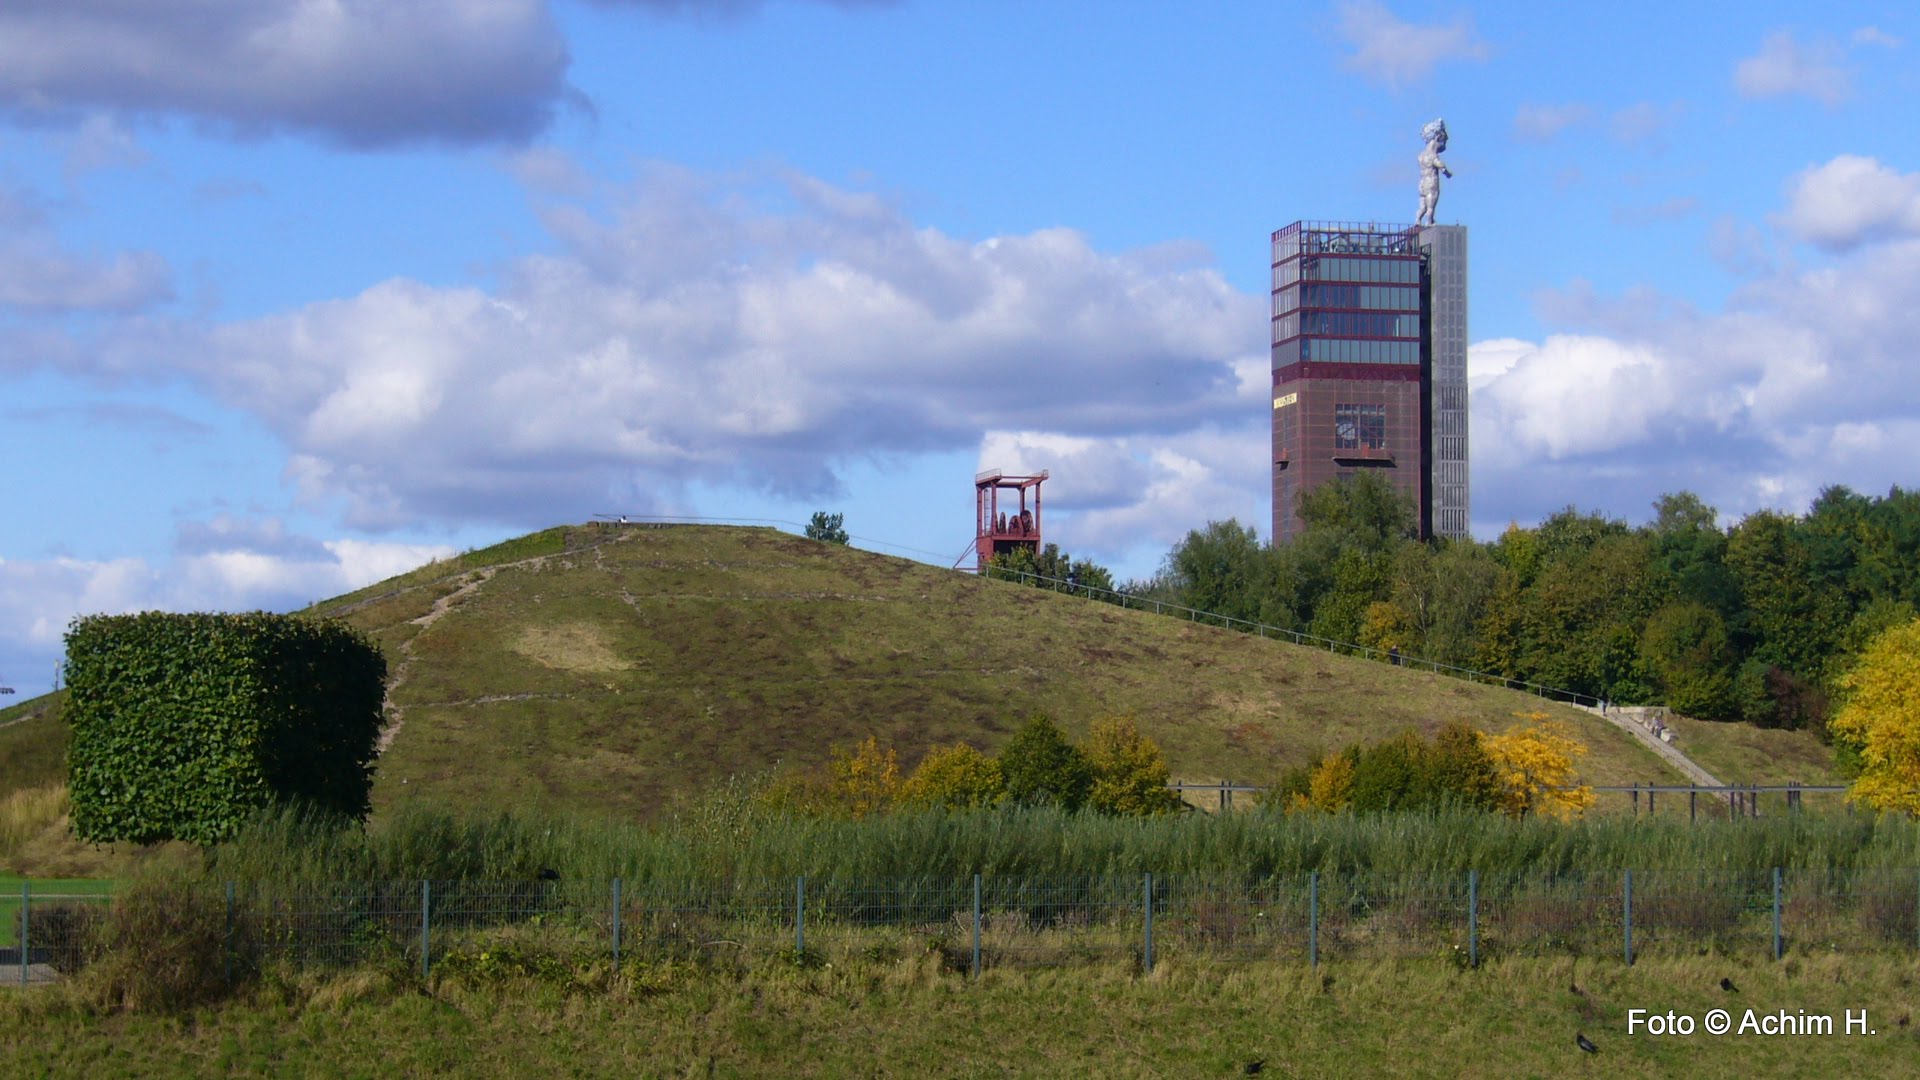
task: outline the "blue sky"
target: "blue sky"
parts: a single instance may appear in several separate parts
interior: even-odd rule
[[[1920,332],[1920,165],[1915,148],[1916,18],[1905,5],[1752,3],[1733,17],[1695,5],[821,3],[735,0],[203,0],[188,9],[93,0],[25,0],[0,13],[0,680],[31,693],[48,685],[68,618],[89,611],[286,607],[357,586],[443,553],[606,511],[800,520],[836,509],[871,546],[946,563],[967,546],[976,468],[1049,469],[1050,540],[1142,577],[1183,533],[1216,518],[1267,524],[1267,233],[1297,218],[1410,221],[1421,124],[1445,116],[1453,137],[1440,220],[1471,227],[1474,529],[1483,536],[1573,504],[1639,522],[1658,493],[1694,489],[1731,519],[1764,506],[1799,511],[1828,482],[1872,492],[1914,483],[1920,392],[1906,365]]]

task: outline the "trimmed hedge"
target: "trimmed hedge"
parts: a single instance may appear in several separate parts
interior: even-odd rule
[[[68,765],[73,831],[84,840],[150,843],[175,838],[207,845],[230,837],[244,819],[273,802],[299,803],[364,819],[368,811],[386,675],[386,660],[369,637],[342,624],[260,612],[234,615],[146,613],[126,616],[91,616],[74,620],[67,635],[68,720],[72,728]]]

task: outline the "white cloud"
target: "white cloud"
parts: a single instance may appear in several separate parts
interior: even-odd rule
[[[223,518],[183,526],[180,546],[171,558],[159,561],[136,558],[94,560],[65,557],[40,560],[0,560],[0,593],[9,599],[0,610],[0,669],[23,694],[44,691],[71,619],[85,614],[121,614],[146,610],[196,611],[285,610],[362,587],[455,552],[449,546],[378,542],[353,539],[320,541],[289,535],[279,522]]]
[[[1900,173],[1873,158],[1843,154],[1826,163],[1803,171],[1790,182],[1789,205],[1778,221],[1792,233],[1830,250],[1846,250],[1878,238],[1920,234],[1920,173]]]
[[[128,312],[173,298],[171,269],[165,259],[152,252],[122,252],[106,259],[89,259],[54,249],[43,240],[0,237],[0,305],[27,311],[53,313],[88,310]]]
[[[1767,98],[1794,95],[1809,97],[1829,106],[1837,105],[1851,95],[1852,71],[1844,66],[1844,54],[1838,45],[1829,40],[1801,41],[1786,31],[1776,31],[1765,38],[1758,53],[1739,62],[1734,73],[1735,86],[1742,95],[1751,98]]]
[[[1425,80],[1441,62],[1451,60],[1483,60],[1490,54],[1487,45],[1478,38],[1470,18],[1464,15],[1447,24],[1423,25],[1403,21],[1377,0],[1348,0],[1340,5],[1338,36],[1353,50],[1344,65],[1368,79],[1392,87]]]
[[[1851,42],[1856,45],[1870,45],[1888,48],[1898,48],[1904,44],[1903,40],[1872,25],[1856,29],[1850,36]]]
[[[1659,150],[1663,145],[1662,137],[1667,129],[1677,120],[1685,109],[1680,103],[1659,104],[1649,101],[1642,101],[1615,111],[1610,118],[1610,132],[1617,141],[1632,146],[1647,145]]]
[[[758,12],[764,6],[765,0],[589,0],[594,4],[607,8],[628,7],[645,8],[664,15],[722,19],[738,18]],[[820,0],[830,6],[854,9],[861,8],[894,6],[899,0]]]
[[[1522,351],[1509,341],[1495,344],[1502,357],[1496,362],[1469,361],[1475,384],[1472,400],[1475,430],[1483,434],[1472,448],[1476,457],[1493,461],[1553,459],[1608,451],[1645,442],[1657,420],[1671,414],[1677,402],[1678,380],[1670,359],[1648,347],[1593,336],[1556,335]]]
[[[392,280],[353,297],[204,331],[145,320],[87,360],[117,370],[185,372],[220,399],[261,417],[290,447],[289,478],[311,499],[344,501],[350,525],[378,529],[424,520],[544,524],[613,503],[645,510],[691,479],[809,497],[834,491],[837,463],[873,453],[911,453],[976,445],[984,430],[1039,430],[1075,437],[1168,435],[1231,419],[1265,392],[1264,303],[1231,289],[1214,269],[1169,264],[1164,250],[1136,256],[1098,252],[1073,230],[1053,229],[970,242],[917,226],[874,197],[791,177],[784,209],[754,209],[740,188],[665,169],[638,182],[608,214],[556,207],[547,220],[565,250],[515,263],[497,293]]]
[[[0,180],[0,315],[59,316],[75,312],[130,313],[174,298],[172,269],[166,260],[156,252],[137,250],[99,254],[74,250],[62,240],[55,225],[63,203],[30,188],[13,186]],[[20,327],[12,326],[14,340],[0,346],[0,370],[30,362],[32,350],[18,337]]]
[[[1700,200],[1690,196],[1675,196],[1653,204],[1627,207],[1616,207],[1612,212],[1612,219],[1619,224],[1633,226],[1646,226],[1690,216],[1700,208]]]
[[[1555,334],[1537,342],[1504,340],[1475,343],[1470,354],[1475,521],[1482,532],[1513,520],[1537,520],[1576,494],[1582,504],[1633,516],[1661,493],[1691,488],[1734,516],[1767,506],[1799,511],[1824,484],[1845,483],[1869,491],[1913,482],[1906,441],[1920,436],[1920,385],[1909,376],[1911,341],[1920,339],[1920,239],[1880,237],[1829,266],[1795,272],[1768,271],[1739,290],[1721,313],[1703,313],[1654,293],[1604,300],[1581,288],[1544,298],[1542,308],[1587,332]]]
[[[1000,468],[1011,474],[1029,474],[1045,467],[1053,474],[1045,485],[1045,540],[1077,556],[1086,556],[1145,575],[1171,545],[1208,521],[1234,518],[1264,534],[1269,533],[1270,432],[1265,424],[1264,393],[1253,397],[1239,422],[1162,436],[1113,436],[1074,439],[1044,432],[990,432],[981,440],[980,468]]]
[[[1549,140],[1568,128],[1587,122],[1592,117],[1593,109],[1585,104],[1572,103],[1559,105],[1522,104],[1517,109],[1514,125],[1516,135],[1523,140],[1534,141]]]
[[[69,179],[81,174],[112,168],[138,168],[148,162],[148,154],[127,129],[108,114],[95,114],[87,117],[64,141],[64,172]]]
[[[545,128],[556,108],[566,97],[567,50],[545,0],[412,0],[400,4],[366,0],[217,0],[189,5],[126,3],[115,0],[16,0],[0,9],[0,106],[29,118],[105,111],[132,116],[183,115],[216,123],[245,136],[294,130],[358,148],[413,142],[524,142]]]

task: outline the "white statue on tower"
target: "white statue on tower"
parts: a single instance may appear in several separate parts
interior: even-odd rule
[[[1440,191],[1440,179],[1442,175],[1451,178],[1452,174],[1440,156],[1447,149],[1448,135],[1444,119],[1437,119],[1425,125],[1421,133],[1427,145],[1418,158],[1421,171],[1419,212],[1416,218],[1416,225],[1433,225]]]

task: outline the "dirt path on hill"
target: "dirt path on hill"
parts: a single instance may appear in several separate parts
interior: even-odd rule
[[[384,756],[404,724],[404,709],[394,701],[394,693],[408,678],[413,658],[413,643],[459,602],[474,593],[495,575],[499,567],[485,567],[467,573],[455,590],[435,600],[428,613],[410,620],[410,624],[420,627],[420,631],[398,646],[399,662],[386,688],[382,709],[388,718],[377,743],[377,753]]]
[[[399,661],[387,686],[382,706],[389,719],[381,732],[376,752],[383,755],[391,746],[404,724],[404,708],[394,701],[395,691],[405,682],[412,664],[414,643],[457,604],[474,594],[501,570],[515,568],[539,568],[556,555],[539,555],[516,561],[477,569],[461,575],[459,586],[453,591],[435,600],[429,612],[407,621],[421,630],[398,647]]]

